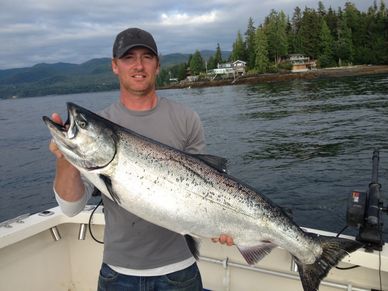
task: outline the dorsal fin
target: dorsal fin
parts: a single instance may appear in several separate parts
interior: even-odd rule
[[[190,155],[198,159],[199,159],[220,172],[225,173],[227,173],[227,164],[228,160],[225,158],[213,155],[205,154],[192,154]]]

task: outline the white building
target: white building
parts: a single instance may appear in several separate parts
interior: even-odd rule
[[[231,63],[228,63],[218,64],[216,69],[209,71],[209,74],[222,75],[234,76],[239,75],[243,75],[245,74],[246,62],[239,60],[236,61]]]

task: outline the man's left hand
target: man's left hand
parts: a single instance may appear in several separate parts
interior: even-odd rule
[[[225,235],[220,235],[220,237],[218,238],[212,238],[212,241],[216,243],[217,242],[222,243],[220,244],[225,244],[229,246],[232,246],[234,244],[233,239],[232,237]]]

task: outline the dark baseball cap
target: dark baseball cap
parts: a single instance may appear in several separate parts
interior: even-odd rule
[[[117,34],[113,47],[113,58],[120,58],[124,56],[129,50],[135,47],[144,47],[150,49],[158,57],[158,52],[156,44],[154,39],[152,35],[148,32],[138,28],[129,28]]]

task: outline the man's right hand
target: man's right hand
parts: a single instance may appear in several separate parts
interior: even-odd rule
[[[56,173],[54,181],[54,188],[58,195],[63,199],[67,201],[78,201],[84,194],[84,185],[82,179],[81,181],[80,172],[72,164],[68,162],[63,154],[60,150],[57,145],[52,138],[49,145],[49,150],[55,155],[57,159],[56,164]],[[65,125],[62,119],[58,113],[53,113],[51,116],[52,121],[61,125]]]
[[[51,139],[49,146],[49,150],[55,155],[57,159],[61,159],[65,157],[63,155],[62,153],[57,146],[53,139]],[[51,118],[54,122],[59,124],[62,125],[64,124],[59,114],[55,113],[54,112],[51,116]]]

